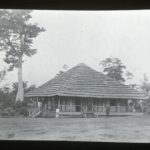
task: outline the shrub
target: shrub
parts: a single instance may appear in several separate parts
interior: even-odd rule
[[[143,112],[146,114],[150,114],[150,100],[146,100],[146,102],[145,100],[143,105],[144,109]]]
[[[23,102],[18,101],[17,103],[16,101],[14,108],[17,115],[22,115],[26,117],[28,114],[27,108],[27,104],[24,100]]]
[[[15,114],[15,110],[11,107],[6,107],[8,108],[3,108],[5,109],[1,110],[1,114],[0,112],[1,116],[5,117],[4,116],[10,117],[8,116],[14,116]]]

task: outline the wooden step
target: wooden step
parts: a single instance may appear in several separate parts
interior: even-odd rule
[[[92,112],[85,112],[82,114],[84,118],[95,118],[97,116]]]

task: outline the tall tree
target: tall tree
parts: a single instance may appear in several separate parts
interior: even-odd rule
[[[100,66],[102,67],[104,73],[108,75],[110,77],[118,81],[125,82],[125,77],[126,75],[127,79],[131,79],[133,77],[132,73],[131,73],[127,71],[125,73],[126,66],[122,63],[120,59],[111,57],[112,58],[107,58],[104,60],[100,62]]]
[[[18,89],[16,99],[16,101],[23,101],[24,94],[23,92],[23,88],[22,69],[22,65],[24,61],[23,58],[25,56],[31,57],[33,55],[37,52],[37,50],[32,48],[33,40],[35,38],[40,34],[38,33],[45,31],[45,29],[43,28],[38,27],[38,25],[37,24],[33,24],[29,22],[32,17],[31,16],[31,10],[0,10],[0,49],[6,52],[6,54],[4,60],[8,65],[9,63],[9,69],[7,70],[11,71],[15,68],[19,69],[18,70]]]

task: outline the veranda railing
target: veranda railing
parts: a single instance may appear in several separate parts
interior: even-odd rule
[[[57,111],[55,110],[58,109],[62,112],[103,112],[104,110],[104,106],[93,106],[87,107],[89,106],[75,105],[51,105],[46,108],[42,107],[42,109],[53,111]]]

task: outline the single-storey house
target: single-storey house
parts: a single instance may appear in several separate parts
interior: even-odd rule
[[[110,113],[120,114],[119,113],[124,114],[128,112],[128,100],[144,100],[148,98],[143,93],[136,90],[127,85],[113,79],[91,68],[83,63],[78,65],[59,75],[32,91],[25,95],[26,99],[29,99],[35,102],[36,106],[36,111],[31,115],[35,116],[42,113],[50,116],[58,112],[60,116],[67,115],[78,115],[85,116],[89,114],[96,115],[100,115],[105,113],[105,107],[106,101],[109,101],[111,105]]]

